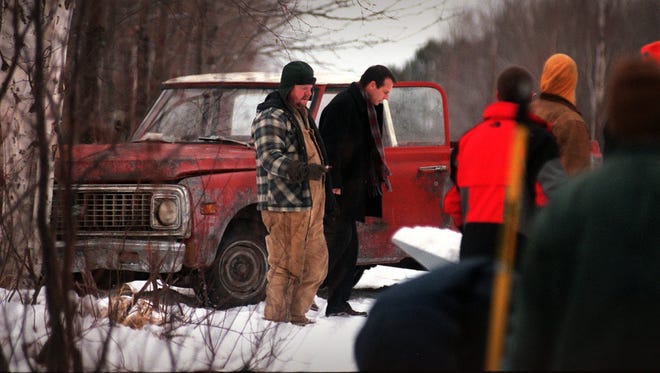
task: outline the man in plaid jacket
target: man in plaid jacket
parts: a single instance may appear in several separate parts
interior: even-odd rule
[[[325,150],[316,125],[306,106],[311,97],[313,85],[316,80],[312,69],[306,62],[294,61],[286,65],[282,71],[279,90],[270,93],[264,102],[258,105],[257,114],[252,125],[252,135],[256,149],[258,203],[257,208],[261,213],[263,222],[268,232],[266,239],[269,267],[267,276],[266,299],[264,318],[276,322],[289,322],[302,326],[314,322],[305,316],[314,301],[314,297],[327,272],[328,255],[323,230],[323,218],[325,206],[325,175],[327,171]]]

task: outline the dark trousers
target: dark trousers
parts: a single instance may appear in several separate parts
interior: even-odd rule
[[[354,283],[354,279],[358,253],[358,241],[356,221],[352,218],[341,214],[333,219],[326,219],[324,226],[325,236],[328,248],[329,259],[328,272],[324,285],[327,286],[328,295],[327,304],[327,309],[331,309],[340,307],[349,300]]]
[[[460,261],[472,258],[483,257],[491,259],[496,259],[499,255],[498,251],[503,230],[503,225],[494,223],[466,223],[463,228],[463,233],[460,248]],[[516,237],[516,241],[515,264],[516,268],[520,268],[521,261],[523,256],[527,238],[519,232]]]

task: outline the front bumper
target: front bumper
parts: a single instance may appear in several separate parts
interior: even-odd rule
[[[185,244],[181,242],[160,240],[109,239],[90,239],[77,241],[74,246],[73,272],[80,272],[84,270],[100,269],[121,270],[141,272],[171,273],[181,271],[185,252]],[[66,246],[64,242],[58,241],[56,246],[60,259],[64,257]]]

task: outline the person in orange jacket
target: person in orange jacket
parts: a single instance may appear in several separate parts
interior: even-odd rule
[[[552,125],[552,131],[557,140],[561,162],[569,175],[574,175],[591,169],[591,145],[588,127],[576,106],[576,90],[578,79],[578,70],[577,65],[571,57],[562,53],[557,53],[548,58],[545,62],[540,81],[540,95],[531,103],[530,108],[532,112]]]

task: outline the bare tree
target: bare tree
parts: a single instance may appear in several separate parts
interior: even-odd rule
[[[43,12],[35,13],[34,8],[42,9],[31,2],[3,2],[3,25],[12,27],[3,27],[2,35],[13,35],[10,42],[3,42],[2,47],[3,62],[8,55],[12,63],[3,77],[3,91],[1,113],[4,136],[2,140],[4,159],[3,176],[5,180],[3,212],[4,234],[12,236],[6,238],[12,242],[4,252],[8,270],[14,270],[13,279],[18,283],[25,282],[35,284],[41,274],[40,240],[37,233],[36,220],[39,214],[45,214],[40,208],[50,210],[48,193],[43,194],[36,189],[41,179],[52,185],[52,165],[55,147],[55,129],[61,118],[61,95],[59,89],[60,76],[66,53],[66,41],[70,11],[63,1],[47,1]],[[25,267],[26,263],[34,263],[29,269]],[[45,137],[38,137],[42,129]],[[45,150],[45,156],[40,154],[39,150]],[[44,113],[38,112],[41,107]]]
[[[71,310],[66,297],[67,280],[71,275],[64,275],[58,260],[52,233],[49,227],[49,215],[52,195],[53,175],[53,164],[56,148],[55,130],[61,120],[62,98],[60,87],[60,77],[66,57],[66,48],[71,11],[69,2],[62,1],[23,1],[3,2],[3,25],[13,25],[2,29],[3,35],[14,35],[1,45],[2,56],[11,56],[12,65],[3,79],[3,98],[0,112],[3,118],[3,176],[6,180],[2,215],[4,240],[2,250],[3,268],[2,283],[14,288],[35,287],[43,282],[47,282],[46,294],[51,321],[52,332],[49,350],[44,353],[44,364],[51,370],[68,370],[80,368],[80,359],[68,358],[74,355],[71,320]]]
[[[118,0],[111,2],[93,2],[78,0],[71,33],[68,68],[77,65],[82,76],[73,78],[69,69],[66,75],[75,110],[65,107],[64,131],[74,138],[74,143],[106,143],[125,140],[139,122],[158,93],[160,83],[166,79],[180,75],[276,69],[295,52],[307,52],[310,59],[320,66],[328,66],[328,61],[316,61],[313,51],[326,50],[339,51],[343,48],[376,44],[387,40],[367,33],[342,40],[326,38],[351,23],[365,24],[384,19],[394,19],[436,10],[441,14],[441,2],[428,3],[424,1],[404,2],[391,1],[389,5],[378,7],[371,3],[334,0],[303,2],[288,0],[221,1],[201,0],[186,1]],[[82,127],[78,132],[70,130],[73,119]],[[429,25],[410,26],[410,33]]]

